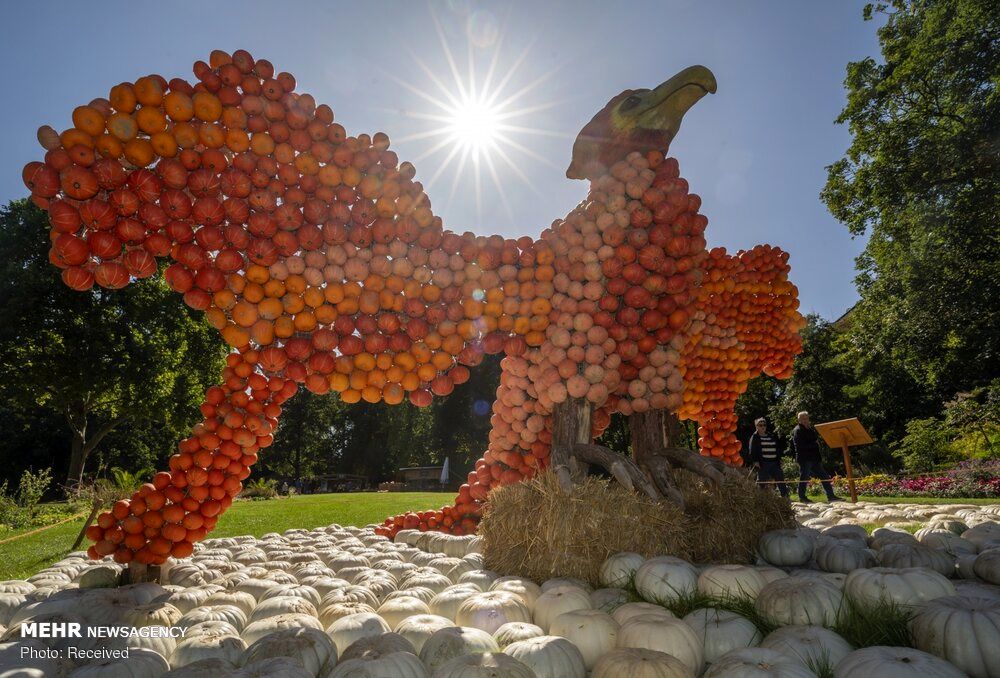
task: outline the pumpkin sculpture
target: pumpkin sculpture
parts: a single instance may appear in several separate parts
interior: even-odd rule
[[[700,454],[719,462],[739,465],[733,405],[749,379],[761,372],[787,378],[803,326],[785,252],[767,245],[730,255],[722,249],[706,250],[706,219],[667,148],[688,108],[717,86],[709,70],[692,66],[653,90],[629,90],[612,99],[578,137],[567,176],[591,180],[587,199],[534,240],[445,231],[410,163],[399,161],[384,133],[348,136],[330,108],[295,90],[295,78],[240,49],[232,54],[219,51],[193,65],[197,83],[151,75],[113,87],[109,95],[74,109],[71,129],[39,129],[45,159],[27,164],[22,174],[35,202],[51,215],[51,260],[72,289],[119,288],[157,272],[157,258],[171,258],[164,278],[192,308],[200,309],[233,349],[219,384],[206,391],[202,420],[180,444],[168,468],[89,527],[90,556],[150,564],[189,555],[238,495],[260,452],[272,443],[282,404],[302,386],[317,394],[337,392],[344,401],[427,404],[463,383],[485,354],[505,353],[488,448],[451,507],[390,518],[380,531],[390,536],[403,527],[471,534],[491,486],[519,481],[550,465],[554,410],[569,401],[588,405],[592,437],[608,426],[611,414],[667,411],[698,423]],[[670,493],[665,480],[649,491]]]

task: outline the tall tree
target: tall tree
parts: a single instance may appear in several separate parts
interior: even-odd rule
[[[98,289],[83,293],[73,291],[63,284],[56,269],[48,262],[48,222],[44,213],[28,201],[17,201],[0,210],[0,304],[6,315],[0,326],[0,369],[7,376],[0,385],[0,401],[19,411],[43,409],[60,416],[71,443],[67,481],[76,482],[82,478],[88,458],[111,432],[127,426],[149,446],[151,436],[163,457],[198,417],[198,408],[206,387],[216,382],[224,364],[226,349],[217,332],[184,305],[159,277],[135,282],[118,292]]]
[[[850,316],[850,351],[861,379],[858,393],[880,401],[871,405],[882,413],[886,430],[899,438],[908,419],[937,414],[946,399],[984,384],[1000,373],[1000,212],[1000,12],[995,0],[891,0],[866,6],[865,19],[880,15],[886,20],[878,32],[882,59],[868,58],[848,64],[846,82],[848,101],[837,122],[848,124],[854,138],[846,156],[828,168],[828,180],[821,196],[833,214],[857,236],[868,235],[868,244],[858,260],[857,284],[862,298]]]

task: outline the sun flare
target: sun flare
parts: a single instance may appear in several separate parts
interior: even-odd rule
[[[488,150],[497,143],[500,132],[500,112],[485,100],[468,97],[455,106],[448,117],[447,128],[453,140],[475,154]]]

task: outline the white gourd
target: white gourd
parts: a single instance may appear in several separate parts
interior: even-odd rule
[[[959,596],[949,596],[935,599],[919,607],[910,624],[911,633],[917,648],[946,660],[960,668],[973,678],[997,678],[1000,674],[1000,600],[996,599]]]
[[[332,663],[337,661],[336,649],[330,637],[318,629],[304,628],[288,628],[268,634],[247,647],[242,656],[240,664],[244,665],[277,657],[287,657],[297,661],[310,675],[317,676],[332,658]]]
[[[674,614],[666,608],[652,603],[640,602],[627,603],[615,609],[610,615],[621,625],[633,617],[643,615],[661,615],[670,618],[677,618]]]
[[[799,625],[815,625],[830,627],[836,624],[842,614],[843,604],[843,593],[833,584],[821,578],[807,577],[791,577],[771,582],[762,589],[755,603],[755,609],[765,620],[776,626]]]
[[[600,656],[614,649],[617,644],[617,637],[620,626],[608,613],[598,610],[588,609],[567,612],[557,616],[550,626],[549,635],[566,638],[579,649],[583,657],[586,668],[592,670]]]
[[[691,612],[682,619],[692,630],[703,646],[705,663],[714,663],[722,656],[733,650],[756,646],[760,643],[762,636],[756,626],[748,619],[732,611],[709,608],[703,608]]]
[[[501,578],[494,581],[489,588],[489,590],[507,591],[515,594],[519,596],[529,609],[533,611],[536,602],[541,593],[540,587],[532,581],[518,578]]]
[[[384,655],[376,655],[348,660],[337,664],[325,678],[428,678],[429,674],[427,669],[418,657],[408,652],[397,652]]]
[[[657,615],[641,615],[632,618],[621,625],[618,635],[618,647],[629,647],[656,650],[675,656],[699,675],[704,665],[704,648],[701,641],[690,626],[681,620]]]
[[[760,642],[760,647],[772,649],[795,658],[808,666],[818,666],[827,665],[832,668],[855,649],[850,644],[834,631],[816,625],[794,625],[780,628],[772,632]]]
[[[284,629],[300,627],[323,630],[319,620],[311,616],[293,613],[275,616],[249,623],[241,632],[241,636],[248,645],[271,633]]]
[[[202,622],[213,621],[222,621],[232,624],[239,632],[247,625],[247,618],[242,609],[232,605],[208,605],[196,608],[186,613],[177,620],[175,625],[181,627],[188,627]]]
[[[343,617],[335,621],[325,630],[333,641],[339,654],[343,653],[352,643],[359,639],[391,632],[391,629],[384,619],[375,613],[358,613]]]
[[[435,671],[432,678],[536,678],[536,674],[525,664],[510,656],[503,653],[491,653],[476,653],[464,655],[453,659],[441,666]]]
[[[548,633],[552,622],[557,616],[566,612],[583,609],[591,609],[592,606],[589,595],[586,591],[575,587],[558,587],[542,594],[536,601],[533,612],[533,622]]]
[[[544,630],[535,624],[518,622],[508,622],[495,631],[493,636],[499,646],[502,650],[512,643],[522,640],[539,637],[546,635]]]
[[[419,654],[426,640],[440,629],[455,626],[453,621],[437,615],[423,614],[408,617],[400,622],[393,630],[412,644],[416,654]]]
[[[916,676],[923,678],[967,678],[965,673],[952,664],[930,654],[916,649],[899,647],[873,646],[854,651],[838,663],[834,669],[834,678],[856,678],[860,676],[871,676],[877,678],[912,678]]]
[[[699,574],[697,582],[698,591],[703,594],[718,599],[755,599],[759,592],[767,583],[763,576],[753,568],[748,566],[724,564],[708,567]]]
[[[599,573],[599,581],[603,586],[613,588],[624,588],[631,583],[638,568],[647,560],[638,553],[628,552],[621,552],[608,557],[601,566]]]
[[[760,647],[755,647],[732,651],[711,665],[701,678],[816,678],[816,674],[796,659],[773,650]]]
[[[431,600],[428,605],[429,611],[432,614],[448,618],[454,620],[462,603],[466,600],[482,592],[478,588],[472,585],[459,585],[437,593]]]
[[[192,638],[185,638],[178,642],[170,658],[171,667],[176,668],[204,659],[219,659],[237,664],[247,645],[241,637],[222,632],[210,632],[201,634]]]
[[[972,566],[973,571],[976,576],[989,584],[1000,585],[1000,549],[992,549],[978,554]]]
[[[629,600],[629,593],[623,589],[613,588],[601,588],[593,591],[589,594],[593,608],[610,613],[622,605],[626,604]]]
[[[814,547],[814,540],[800,530],[786,530],[767,531],[760,537],[758,548],[760,555],[767,563],[779,567],[795,567],[805,565],[812,559]]]
[[[876,563],[874,552],[867,548],[850,545],[844,541],[836,540],[834,541],[818,545],[815,552],[815,559],[819,568],[825,572],[840,573],[846,574],[856,569],[873,567]]]
[[[431,614],[428,606],[420,599],[410,596],[400,596],[395,598],[387,599],[375,612],[384,619],[390,629],[394,628],[402,621],[408,617],[413,616]]]
[[[917,605],[937,598],[957,594],[954,585],[941,574],[922,568],[871,568],[850,572],[844,585],[844,596],[860,606],[875,606],[884,601],[905,606]]]
[[[590,675],[590,678],[694,678],[695,674],[691,669],[678,659],[668,654],[652,650],[636,648],[619,648],[605,654],[599,659]]]
[[[880,566],[901,568],[908,567],[921,567],[933,570],[947,577],[953,576],[955,571],[955,558],[946,552],[920,545],[894,544],[888,544],[878,552],[877,559]]]
[[[455,618],[456,624],[460,626],[466,626],[478,628],[492,634],[503,625],[509,622],[532,622],[532,614],[520,597],[515,594],[504,591],[491,591],[475,594],[467,598],[459,605]]]
[[[453,626],[440,629],[425,641],[419,655],[420,659],[431,673],[441,666],[455,658],[469,653],[499,652],[500,648],[491,635],[479,629],[474,628]]]
[[[130,650],[127,658],[110,658],[92,661],[76,669],[69,675],[73,678],[158,678],[171,669],[169,663],[162,655],[152,650],[139,648],[134,648]],[[0,673],[3,673],[1,661],[0,663]]]
[[[697,589],[698,572],[689,562],[670,556],[662,556],[647,560],[635,573],[635,588],[639,595],[646,601],[657,603],[671,602],[694,593]]]
[[[582,654],[574,644],[563,638],[552,636],[541,636],[541,637],[518,641],[507,646],[505,653],[522,662],[530,668],[537,678],[586,678],[587,672]]]
[[[228,678],[312,678],[313,674],[309,673],[301,664],[288,657],[276,657],[253,662],[224,675]]]
[[[366,603],[346,602],[341,603],[334,603],[324,606],[319,612],[319,620],[322,627],[327,628],[340,618],[359,613],[370,613],[375,614],[376,610]]]

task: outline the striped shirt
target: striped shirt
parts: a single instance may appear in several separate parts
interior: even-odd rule
[[[761,442],[761,458],[765,460],[774,460],[778,458],[777,447],[777,440],[770,434],[766,434],[762,435],[758,434]]]

